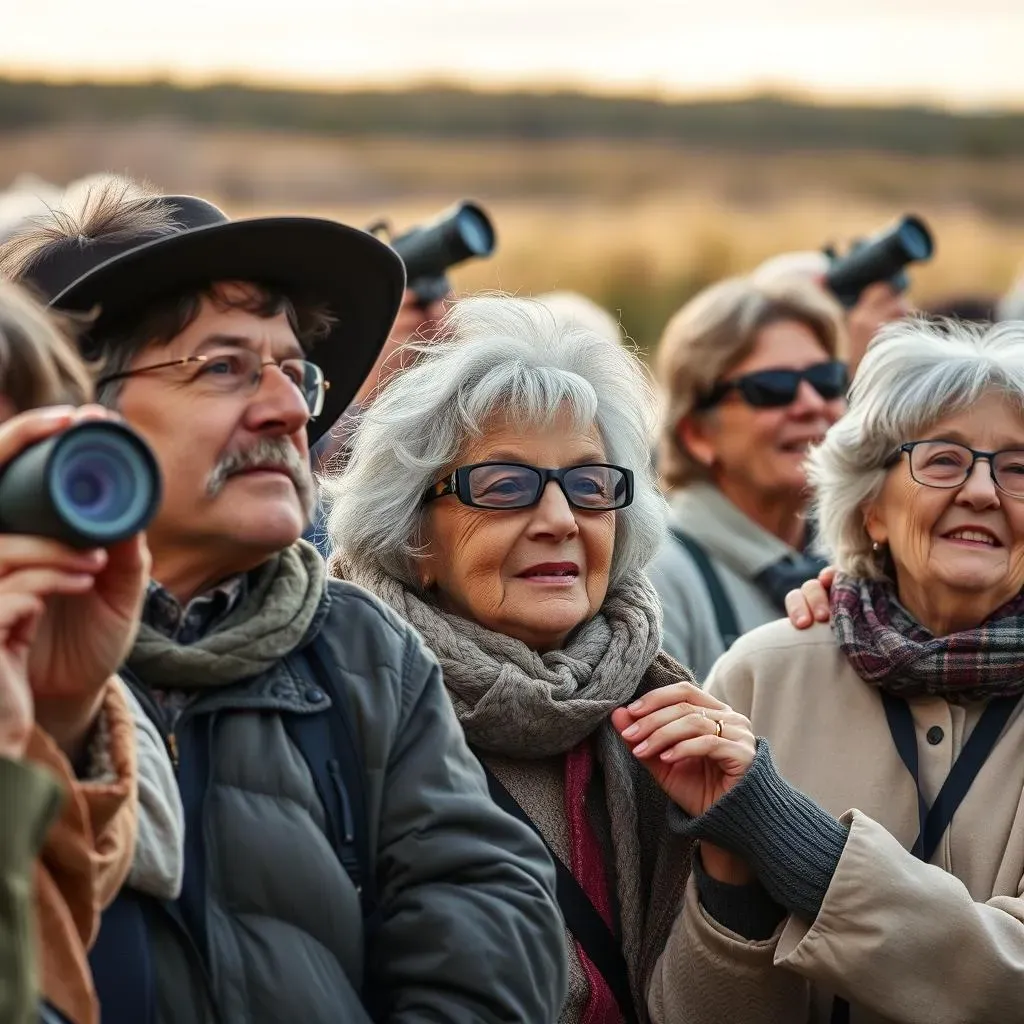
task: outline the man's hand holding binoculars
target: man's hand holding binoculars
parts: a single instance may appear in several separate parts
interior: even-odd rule
[[[20,534],[0,533],[0,756],[16,758],[22,754],[35,718],[74,764],[82,755],[102,703],[106,684],[126,658],[136,632],[150,571],[150,559],[143,532],[103,549],[80,550],[51,539]],[[79,409],[51,408],[21,414],[0,425],[0,466],[5,466],[26,448],[83,421],[117,419],[99,406]]]

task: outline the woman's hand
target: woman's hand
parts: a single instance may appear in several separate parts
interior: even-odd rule
[[[663,791],[690,816],[698,817],[738,783],[753,760],[755,752],[755,740],[749,720],[691,683],[681,682],[652,691],[630,706],[613,711],[612,722],[632,751],[643,763]]]
[[[756,743],[749,720],[693,684],[680,682],[653,691],[626,708],[616,709],[612,715],[612,723],[664,792],[691,817],[698,817],[739,782],[754,758]],[[749,884],[754,878],[753,872],[743,860],[729,852],[702,841],[700,854],[705,871],[719,881],[734,885]]]
[[[71,759],[76,759],[99,711],[105,685],[126,657],[134,638],[151,565],[145,539],[141,535],[105,550],[78,551],[50,539],[0,534],[0,597],[9,609],[3,629],[4,659],[8,672],[7,694],[13,694],[19,671],[27,670],[37,720]],[[63,430],[80,420],[109,418],[110,414],[99,408],[79,410],[37,410],[17,416],[0,426],[0,465],[6,464],[30,444]]]
[[[829,593],[837,571],[831,566],[822,570],[817,577],[802,584],[800,588],[788,592],[785,598],[785,606],[790,623],[798,629],[807,629],[815,622],[828,623],[831,615],[829,599]]]

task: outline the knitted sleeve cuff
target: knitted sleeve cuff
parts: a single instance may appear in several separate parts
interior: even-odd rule
[[[734,885],[718,881],[707,874],[703,867],[699,847],[693,854],[693,871],[701,904],[712,918],[724,927],[746,939],[753,941],[763,941],[771,938],[779,924],[787,915],[786,910],[772,899],[759,881],[746,885]]]
[[[740,783],[699,817],[675,823],[677,829],[694,838],[703,839],[743,857],[754,871],[770,897],[789,912],[810,921],[817,916],[842,854],[849,832],[847,828],[779,775],[766,740],[759,738],[754,760]]]

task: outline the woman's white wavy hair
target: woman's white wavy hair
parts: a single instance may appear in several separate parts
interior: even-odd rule
[[[1024,420],[1024,322],[1010,322],[991,327],[952,321],[931,322],[913,318],[884,327],[867,351],[852,386],[848,411],[828,432],[822,444],[809,456],[809,478],[814,491],[820,549],[840,570],[855,577],[878,578],[884,575],[884,558],[873,550],[865,525],[865,509],[879,495],[886,475],[885,462],[906,442],[921,439],[937,422],[966,410],[987,393],[998,392],[1019,407]]]
[[[657,423],[657,401],[649,375],[635,355],[588,329],[561,323],[542,303],[503,296],[477,296],[455,303],[440,332],[445,342],[421,346],[417,363],[394,378],[366,411],[354,437],[350,462],[343,474],[321,481],[330,506],[329,529],[333,551],[359,566],[374,565],[411,588],[419,588],[415,564],[421,541],[422,498],[427,488],[453,470],[466,446],[482,436],[495,416],[506,416],[523,431],[549,426],[563,410],[568,410],[575,428],[586,431],[596,424],[609,462],[631,468],[635,475],[634,503],[618,512],[611,583],[648,564],[663,536],[665,507],[654,478],[650,452]]]

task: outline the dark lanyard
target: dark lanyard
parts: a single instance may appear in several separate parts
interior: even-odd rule
[[[991,699],[942,786],[931,809],[927,805],[920,791],[917,735],[910,706],[903,700],[883,691],[882,698],[891,734],[900,757],[914,780],[918,800],[919,834],[910,852],[923,861],[930,862],[955,814],[985,762],[996,745],[1003,730],[1020,700],[1021,695]]]
[[[918,802],[919,832],[910,852],[923,861],[930,862],[947,828],[985,762],[995,747],[1004,728],[1023,695],[995,698],[990,701],[952,767],[931,808],[927,806],[920,788],[917,734],[910,706],[903,700],[883,691],[881,695],[890,731],[899,755],[914,781]],[[850,1005],[838,996],[834,1002],[831,1020],[832,1024],[847,1024],[850,1018]]]

